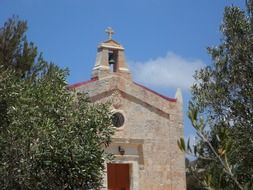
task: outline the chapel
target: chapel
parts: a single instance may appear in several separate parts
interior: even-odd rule
[[[112,38],[113,30],[109,27],[106,31],[108,34],[108,39],[100,44],[97,49],[96,61],[92,71],[91,79],[87,81],[68,86],[80,93],[87,93],[92,102],[111,102],[111,110],[113,114],[113,124],[116,131],[111,145],[105,150],[115,155],[115,159],[109,163],[105,163],[106,167],[104,178],[104,190],[186,190],[185,177],[185,160],[184,153],[180,151],[177,145],[177,140],[183,136],[183,121],[182,98],[181,91],[177,90],[175,98],[171,98],[160,94],[144,86],[133,81],[132,76],[125,59],[123,46]]]

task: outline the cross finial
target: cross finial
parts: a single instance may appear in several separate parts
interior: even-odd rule
[[[108,27],[105,31],[108,35],[109,40],[113,39],[112,38],[112,36],[114,33],[113,29],[110,27]]]

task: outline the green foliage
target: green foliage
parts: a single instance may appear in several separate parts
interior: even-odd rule
[[[253,0],[248,0],[246,6],[246,11],[234,6],[225,8],[223,23],[221,27],[221,31],[223,35],[220,46],[208,48],[208,51],[211,56],[214,64],[204,68],[196,72],[195,77],[197,81],[192,88],[193,97],[189,109],[189,116],[193,126],[197,130],[198,140],[193,148],[191,147],[185,151],[195,155],[197,159],[193,170],[206,189],[253,189],[253,112],[253,29]],[[182,148],[184,142],[180,142]]]
[[[91,104],[85,95],[75,93],[67,90],[66,82],[67,71],[59,68],[53,64],[49,64],[42,59],[41,55],[37,55],[37,49],[32,43],[28,43],[24,34],[27,28],[26,23],[15,18],[6,22],[3,28],[0,29],[0,150],[0,189],[101,189],[104,166],[104,161],[111,157],[104,152],[104,147],[109,145],[113,131],[111,124],[111,116],[108,105],[104,104]]]
[[[45,66],[45,62],[42,57],[42,54],[38,55],[37,48],[32,42],[28,42],[25,33],[27,29],[27,23],[23,21],[18,20],[18,17],[14,17],[10,18],[6,23],[5,21],[4,27],[0,28],[0,65],[5,68],[14,69],[17,75],[21,77],[31,77],[31,76],[35,77],[41,69]]]
[[[193,169],[195,166],[195,161],[191,161],[186,158],[185,164],[186,166],[186,182],[187,190],[205,190],[205,189],[201,183],[199,181],[199,172],[198,175],[196,175]]]

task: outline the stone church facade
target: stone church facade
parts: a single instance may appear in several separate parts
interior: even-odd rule
[[[70,88],[74,89],[79,92],[87,93],[93,102],[112,102],[111,109],[113,113],[113,124],[116,129],[112,144],[105,150],[115,155],[115,160],[106,164],[105,178],[104,183],[105,189],[112,190],[185,190],[185,173],[184,154],[177,148],[177,140],[183,136],[182,96],[179,90],[174,98],[170,98],[157,93],[133,81],[131,73],[125,60],[123,46],[111,38],[112,31],[109,29],[109,39],[98,46],[95,65],[92,71],[92,78],[88,81],[70,85]]]

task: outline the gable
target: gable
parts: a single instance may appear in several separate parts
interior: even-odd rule
[[[99,80],[93,79],[89,81],[73,85],[70,85],[70,88],[74,89],[79,92],[87,93],[90,98],[94,102],[98,101],[104,98],[112,97],[114,92],[118,91],[123,95],[121,96],[129,99],[129,100],[138,102],[138,104],[145,106],[149,109],[154,109],[159,112],[170,113],[178,107],[177,100],[172,98],[167,97],[160,94],[143,86],[128,80],[116,76],[112,76]]]

